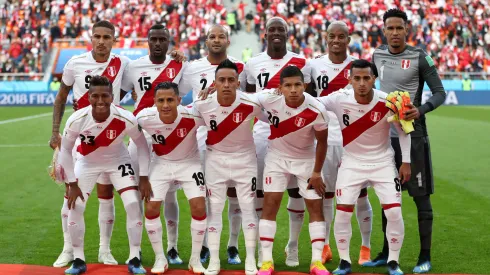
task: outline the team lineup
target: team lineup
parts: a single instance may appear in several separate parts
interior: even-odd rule
[[[274,273],[273,245],[276,232],[276,219],[284,192],[288,192],[289,240],[284,248],[287,266],[299,266],[298,241],[306,209],[309,215],[311,254],[310,274],[329,275],[323,263],[333,260],[329,242],[332,223],[340,264],[332,273],[342,275],[352,273],[349,245],[352,234],[351,218],[355,211],[362,239],[358,264],[367,267],[386,265],[389,275],[402,275],[399,259],[404,237],[404,225],[401,208],[401,191],[407,190],[417,206],[420,238],[420,255],[413,273],[428,273],[431,268],[430,253],[433,216],[430,196],[434,191],[429,142],[424,115],[440,106],[446,96],[432,59],[424,51],[405,45],[407,17],[404,12],[394,9],[385,12],[383,30],[389,43],[375,50],[372,62],[348,56],[347,49],[350,39],[348,26],[340,21],[332,22],[326,31],[328,54],[309,60],[286,49],[288,25],[282,18],[272,17],[266,24],[267,49],[244,63],[226,54],[230,43],[228,29],[216,24],[208,30],[206,42],[209,56],[187,63],[182,53],[175,51],[168,54],[170,39],[169,31],[161,25],[151,26],[148,35],[149,54],[134,61],[110,52],[115,42],[114,26],[106,21],[98,21],[92,28],[93,51],[70,58],[64,69],[61,85],[54,106],[51,145],[57,155],[56,178],[67,186],[61,213],[64,245],[61,253],[52,266],[63,267],[71,264],[64,274],[79,274],[87,272],[84,245],[86,200],[96,187],[99,204],[100,243],[98,261],[110,265],[117,265],[110,248],[114,217],[113,189],[119,193],[127,215],[126,226],[129,244],[128,271],[133,274],[146,274],[141,259],[141,238],[145,228],[155,255],[152,273],[163,274],[170,264],[182,264],[177,248],[179,212],[176,193],[181,188],[188,200],[192,217],[190,225],[192,245],[188,268],[195,274],[215,275],[221,273],[219,251],[223,224],[222,213],[227,199],[230,231],[227,248],[228,264],[242,264],[238,249],[238,234],[243,231],[245,243],[245,274],[270,275]],[[372,210],[367,193],[368,186],[373,188],[381,204],[385,239],[382,251],[371,259]],[[387,95],[398,90],[407,92],[408,101],[394,120]],[[73,89],[76,104],[62,131],[60,127],[68,94]],[[117,105],[130,90],[136,102],[133,114]],[[422,105],[421,95],[424,83],[428,84],[433,96]],[[167,231],[167,250],[163,246],[162,204]],[[412,120],[415,128],[407,132],[404,122]],[[184,106],[183,98],[193,102]],[[130,137],[129,145],[125,144],[125,136]],[[381,87],[374,87],[377,79]]]

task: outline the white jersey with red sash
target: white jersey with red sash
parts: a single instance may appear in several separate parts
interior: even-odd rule
[[[131,62],[126,68],[121,88],[125,91],[129,91],[134,89],[137,95],[137,99],[135,105],[134,115],[136,115],[145,108],[152,107],[154,104],[154,89],[159,83],[167,81],[173,82],[178,84],[181,78],[184,69],[187,63],[177,62],[167,55],[164,62],[160,64],[153,63],[147,55]]]
[[[255,96],[237,90],[236,98],[231,106],[221,106],[218,102],[217,97],[217,93],[212,94],[205,100],[198,100],[193,104],[196,111],[196,116],[202,117],[207,127],[208,132],[206,142],[208,148],[218,152],[232,153],[255,152],[255,147],[250,126],[252,120],[261,113],[261,108]]]
[[[89,84],[92,76],[97,75],[105,76],[111,81],[113,88],[114,104],[118,105],[120,101],[120,92],[122,79],[126,66],[129,64],[130,60],[126,57],[111,53],[107,61],[105,62],[97,62],[93,57],[91,51],[83,54],[74,56],[67,62],[63,70],[62,82],[68,86],[73,86],[73,91],[74,99],[77,100],[79,109],[89,106],[88,95]]]
[[[178,106],[178,115],[176,120],[170,124],[163,123],[159,117],[159,113],[156,107],[147,108],[141,111],[137,116],[137,120],[139,124],[152,138],[152,145],[154,154],[152,158],[157,158],[170,161],[179,161],[199,157],[196,136],[197,127],[204,125],[201,118],[194,116],[193,106]]]
[[[315,145],[314,141],[315,137],[314,131],[321,131],[327,129],[328,125],[328,116],[324,106],[309,94],[304,93],[305,99],[303,103],[297,108],[289,107],[286,103],[284,96],[275,94],[273,90],[267,90],[256,94],[257,98],[261,105],[267,112],[271,133],[269,137],[269,150],[282,158],[290,160],[314,160],[315,156]]]
[[[387,119],[389,109],[385,105],[387,94],[375,89],[372,101],[368,104],[360,104],[355,100],[353,88],[344,91],[333,93],[328,96],[317,99],[324,104],[327,110],[335,113],[341,126],[343,139],[344,153],[342,160],[342,166],[348,165],[348,163],[370,163],[393,162],[394,154],[391,145],[389,133],[390,125]]]
[[[323,55],[310,61],[310,65],[312,69],[312,73],[311,73],[316,93],[318,97],[327,95],[338,90],[346,88],[350,88],[348,77],[349,77],[351,63],[356,59],[352,56],[348,56],[344,62],[338,64],[331,61],[327,55]],[[329,125],[329,130],[328,145],[342,146],[342,138],[340,126],[334,112],[328,112],[330,120]]]
[[[107,163],[111,163],[121,158],[125,157],[129,158],[129,154],[124,142],[125,135],[129,135],[133,139],[137,139],[141,134],[135,117],[128,111],[111,104],[111,113],[108,119],[103,122],[96,122],[92,115],[92,105],[77,111],[69,117],[64,130],[64,138],[75,139],[80,138],[81,143],[77,148],[78,155],[76,161],[86,161],[92,163],[98,163],[102,165]]]
[[[215,73],[216,69],[219,64],[214,64],[210,63],[207,57],[203,57],[203,58],[190,62],[183,72],[183,74],[179,84],[179,91],[181,96],[185,96],[187,93],[192,92],[193,97],[193,101],[195,101],[200,91],[210,87],[214,87]],[[231,56],[227,56],[228,59],[236,64],[238,68],[239,78],[241,79],[244,68],[244,63]]]

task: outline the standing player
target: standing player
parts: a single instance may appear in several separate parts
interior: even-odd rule
[[[170,35],[167,29],[162,25],[157,24],[152,26],[148,33],[148,46],[150,54],[131,62],[126,68],[122,84],[122,88],[124,95],[127,91],[134,90],[136,95],[134,116],[146,108],[154,106],[155,87],[160,83],[167,81],[171,81],[178,83],[186,64],[172,59],[167,54],[168,48],[170,41]],[[172,189],[166,193],[164,204],[164,215],[166,223],[168,241],[167,250],[167,255],[171,264],[182,264],[183,262],[179,256],[177,248],[178,232],[179,210],[177,199],[176,190]],[[136,148],[134,143],[130,142],[128,149],[132,158],[135,168],[138,172]],[[151,136],[145,133],[149,146],[151,146],[152,142]]]
[[[61,138],[59,131],[66,103],[67,97],[72,87],[74,98],[78,103],[79,109],[89,106],[88,96],[89,84],[92,77],[98,75],[105,76],[112,84],[114,96],[114,104],[118,105],[121,83],[124,70],[129,62],[128,58],[111,53],[111,50],[116,40],[114,27],[109,21],[99,21],[93,25],[91,41],[93,46],[93,51],[72,57],[66,64],[64,68],[60,89],[56,97],[53,110],[52,135],[50,141],[50,146],[54,149],[60,146]],[[107,178],[99,178],[97,186],[97,193],[99,200],[99,212],[100,244],[98,261],[105,264],[117,265],[117,262],[112,255],[110,251],[110,242],[112,234],[115,214],[114,213],[113,186],[110,185]],[[67,188],[63,205],[61,211],[64,245],[63,250],[53,266],[58,267],[66,266],[69,262],[73,260],[73,251],[67,227],[68,210],[67,199],[68,188]]]
[[[280,83],[280,75],[282,70],[289,66],[295,66],[301,69],[304,75],[305,82],[310,84],[311,74],[311,68],[306,62],[305,58],[287,50],[286,46],[288,29],[286,21],[279,17],[273,17],[267,21],[266,28],[267,50],[255,56],[248,61],[245,67],[246,81],[246,92],[258,92],[264,89],[277,89]],[[304,201],[299,192],[295,178],[288,186],[289,199],[287,208],[290,220],[290,232],[288,244],[285,249],[287,256],[286,261],[286,265],[291,266],[299,266],[298,249],[298,244],[299,234],[303,225],[305,206]],[[267,138],[270,134],[269,126],[265,122],[258,121],[254,127],[254,138],[257,150],[258,162],[258,170],[257,203],[256,207],[258,215],[261,215],[263,204],[262,172],[263,172],[265,154],[268,142]],[[258,263],[261,264],[261,253],[259,248],[259,258]],[[308,85],[307,91],[311,90],[311,85]]]
[[[281,71],[279,90],[283,95],[275,95],[272,90],[258,94],[258,99],[262,106],[267,112],[271,130],[269,147],[265,161],[264,175],[264,203],[267,207],[263,209],[259,227],[260,240],[262,252],[263,262],[259,272],[260,275],[271,275],[274,270],[272,253],[274,238],[276,231],[276,216],[281,204],[283,194],[293,176],[297,178],[298,182],[299,192],[304,199],[310,217],[309,230],[311,240],[312,254],[310,274],[321,275],[329,275],[328,271],[320,261],[325,239],[325,225],[322,208],[322,200],[325,190],[321,172],[327,151],[328,125],[328,117],[325,108],[311,95],[304,93],[306,86],[301,70],[294,66],[290,66]],[[315,150],[315,138],[317,143]]]
[[[86,108],[80,109],[70,116],[65,127],[60,151],[59,162],[65,172],[69,183],[68,200],[69,213],[68,218],[68,230],[73,248],[74,260],[72,265],[64,274],[80,274],[86,272],[87,268],[85,263],[84,246],[85,223],[84,214],[87,199],[93,189],[97,179],[102,175],[107,176],[114,185],[121,197],[127,214],[127,229],[130,251],[129,272],[135,274],[146,274],[145,270],[141,265],[139,253],[141,244],[142,224],[142,212],[137,185],[129,154],[124,144],[124,139],[127,134],[132,138],[138,147],[138,153],[140,165],[140,182],[147,182],[149,154],[148,146],[144,137],[141,133],[135,117],[129,112],[112,104],[113,100],[113,88],[111,82],[105,76],[93,76],[90,82],[88,99],[91,104]],[[73,164],[72,151],[75,143],[80,137],[81,143],[76,149],[80,155]]]
[[[226,191],[229,186],[235,187],[242,214],[242,225],[244,234],[246,250],[245,273],[252,275],[257,273],[255,254],[257,231],[257,218],[255,210],[255,198],[257,167],[257,161],[250,124],[253,119],[260,114],[261,109],[257,102],[249,95],[237,90],[240,83],[238,79],[238,69],[235,63],[227,59],[216,67],[215,78],[216,93],[204,100],[197,100],[194,104],[196,115],[202,117],[206,125],[208,132],[206,141],[207,147],[205,171],[208,191],[208,213],[209,217],[208,228],[208,243],[210,251],[210,262],[205,275],[217,275],[220,271],[219,249],[222,226],[222,213],[226,198]]]
[[[435,109],[444,102],[446,94],[443,86],[433,61],[422,49],[411,47],[406,44],[406,38],[408,34],[407,17],[406,13],[397,9],[390,9],[383,16],[384,26],[383,31],[389,45],[383,45],[374,51],[373,60],[378,69],[381,90],[388,93],[399,90],[409,92],[413,105],[407,106],[412,109],[407,111],[407,120],[415,119],[415,131],[411,133],[412,141],[412,177],[407,184],[403,185],[404,189],[412,196],[417,208],[418,214],[420,245],[420,252],[417,264],[413,270],[414,273],[428,273],[431,268],[430,254],[432,233],[433,214],[430,196],[434,191],[430,148],[425,119],[425,114]],[[388,242],[385,238],[383,250],[369,265],[373,266],[385,265],[387,261]],[[401,166],[401,152],[397,141],[398,137],[396,131],[392,130],[391,134],[393,147],[395,151],[395,158],[397,166]],[[421,101],[424,82],[427,83],[433,95],[423,105]],[[383,212],[383,231],[386,231],[386,212]]]
[[[324,96],[341,89],[348,87],[349,83],[348,79],[350,67],[355,58],[347,55],[347,46],[350,41],[348,25],[341,21],[334,21],[328,26],[326,39],[328,47],[328,55],[324,55],[309,62],[312,69],[312,78],[317,96]],[[334,204],[335,186],[337,179],[338,168],[340,165],[342,154],[342,137],[339,123],[334,113],[329,111],[329,124],[328,147],[326,159],[323,171],[327,185],[323,205],[326,227],[326,238],[322,256],[322,263],[332,260],[332,254],[329,243],[330,230],[334,215]],[[361,233],[362,239],[362,244],[358,263],[361,265],[370,260],[370,240],[372,228],[372,209],[368,197],[367,188],[363,188],[356,203],[356,215]]]
[[[343,275],[351,273],[351,262],[349,252],[349,245],[352,234],[351,219],[353,210],[362,188],[371,185],[374,189],[387,216],[388,220],[386,235],[390,240],[388,261],[389,275],[403,275],[398,263],[399,255],[404,236],[404,226],[401,208],[401,185],[410,178],[410,136],[405,134],[399,124],[394,124],[400,136],[399,142],[403,152],[402,163],[397,176],[394,160],[394,152],[390,145],[389,135],[390,125],[387,120],[388,110],[385,104],[387,94],[378,90],[373,89],[375,81],[375,66],[366,60],[354,60],[351,65],[349,79],[353,88],[324,97],[320,97],[319,101],[323,103],[327,110],[334,112],[342,128],[344,152],[338,174],[336,189],[337,209],[334,226],[334,232],[340,259],[339,267],[332,273]]]
[[[200,91],[215,86],[215,72],[218,65],[225,60],[228,59],[235,63],[237,66],[240,77],[244,76],[243,72],[244,64],[240,61],[230,56],[227,56],[227,49],[230,44],[228,29],[221,25],[213,25],[208,31],[205,44],[208,50],[208,56],[201,58],[190,63],[184,71],[179,84],[179,90],[183,97],[187,92],[192,92],[193,100],[196,100]],[[228,207],[229,232],[230,232],[227,251],[229,264],[240,264],[241,262],[238,252],[238,237],[240,230],[241,216],[242,216],[235,188],[229,188],[227,192],[229,209]],[[204,155],[206,148],[205,142],[206,138],[206,131],[205,127],[201,127],[198,131],[197,135],[199,147],[204,159]],[[201,259],[204,263],[209,255],[209,251],[207,247],[203,247]]]
[[[145,213],[145,224],[151,244],[155,253],[155,263],[151,271],[153,273],[164,273],[167,268],[167,261],[163,252],[162,239],[162,224],[160,218],[160,209],[167,192],[171,190],[175,192],[177,188],[182,187],[189,201],[192,218],[190,226],[192,239],[192,251],[189,263],[189,269],[196,274],[202,274],[205,270],[200,261],[200,253],[207,225],[205,200],[206,190],[203,171],[197,146],[196,131],[199,125],[203,125],[202,120],[193,116],[191,108],[180,106],[181,101],[177,84],[170,82],[162,82],[154,87],[155,92],[154,101],[156,107],[143,109],[136,118],[139,124],[152,138],[152,145],[154,153],[151,161],[149,177],[151,184],[143,180],[140,185],[140,190],[146,202]]]

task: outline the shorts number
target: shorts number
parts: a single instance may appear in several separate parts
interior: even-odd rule
[[[90,83],[92,76],[90,75],[86,75],[85,80],[85,88],[88,89],[90,88]]]
[[[166,141],[165,143],[165,137],[163,135],[159,135],[153,134],[152,137],[156,143],[163,145],[165,145]]]
[[[207,84],[207,79],[204,78],[200,80],[200,82],[202,85],[201,91],[202,90],[204,90],[206,88]]]
[[[321,89],[327,89],[328,87],[328,76],[326,75],[322,75],[324,76],[318,76],[317,79],[318,88]]]
[[[217,131],[217,122],[214,120],[210,120],[210,127],[213,131]]]
[[[151,85],[150,78],[149,76],[147,77],[140,77],[138,80],[138,81],[140,85],[140,90],[143,91],[147,91],[151,89]]]
[[[252,184],[251,191],[256,191],[256,184],[257,182],[256,177],[253,177],[252,180]]]
[[[267,112],[268,114],[268,119],[271,124],[276,128],[278,128],[279,124],[279,122],[280,122],[278,117],[277,116],[273,116],[271,112]]]
[[[260,73],[257,77],[258,82],[260,87],[263,88],[267,86],[269,79],[270,74],[268,73]],[[262,78],[264,78],[264,81],[262,81]]]
[[[201,185],[205,185],[205,181],[204,174],[201,172],[196,172],[198,173],[194,173],[192,177],[194,177],[192,178],[196,181],[196,185],[198,186]]]
[[[94,142],[95,136],[85,136],[81,134],[80,135],[81,142],[86,143],[88,145],[94,146],[95,144],[95,140]]]
[[[122,175],[120,176],[124,177],[129,175],[133,175],[135,174],[133,168],[132,169],[131,164],[123,164],[118,167],[118,170],[122,170]]]
[[[343,116],[343,122],[345,126],[349,126],[349,115],[345,114]]]
[[[394,178],[395,186],[396,191],[399,192],[401,191],[401,187],[400,180],[398,178]]]

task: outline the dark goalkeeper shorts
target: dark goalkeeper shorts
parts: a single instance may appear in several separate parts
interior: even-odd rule
[[[409,195],[413,197],[429,195],[434,193],[434,185],[429,138],[430,137],[413,137],[411,140],[411,179],[406,183],[402,185],[402,190],[408,190]],[[392,146],[395,152],[395,159],[397,170],[402,165],[402,155],[398,138],[391,138]]]

